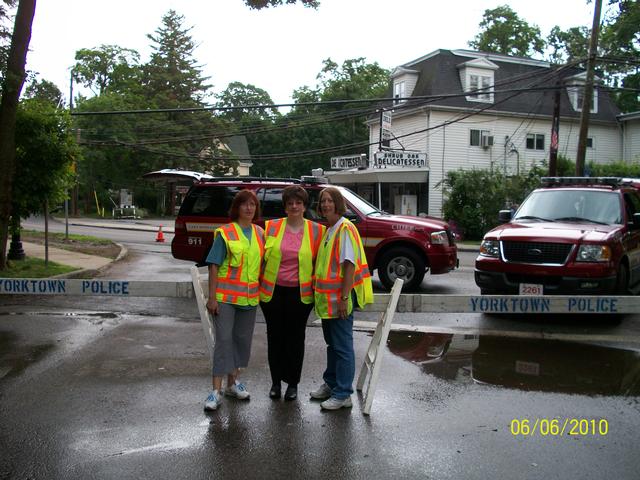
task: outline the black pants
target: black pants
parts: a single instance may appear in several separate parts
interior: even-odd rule
[[[289,385],[295,386],[299,383],[304,356],[304,348],[307,319],[314,305],[301,303],[299,287],[285,287],[276,285],[270,302],[260,302],[260,306],[266,319],[268,347],[268,358],[272,381],[276,384],[283,381]]]

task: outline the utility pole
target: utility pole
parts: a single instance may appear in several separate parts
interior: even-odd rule
[[[549,176],[557,176],[557,158],[558,150],[559,132],[560,110],[560,90],[561,86],[559,80],[556,84],[556,89],[554,93],[554,105],[552,123],[550,148],[549,165]]]
[[[382,151],[383,133],[383,118],[384,110],[382,107],[379,112],[380,112],[379,122],[379,134],[378,151]]]
[[[587,68],[580,122],[580,126],[578,148],[576,158],[576,176],[584,176],[586,145],[589,121],[593,96],[593,86],[595,63],[597,50],[602,0],[595,0],[594,15],[589,48],[589,53],[587,61]]]

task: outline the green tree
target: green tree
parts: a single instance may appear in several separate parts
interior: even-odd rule
[[[99,95],[109,92],[121,92],[130,91],[140,84],[141,71],[139,62],[140,56],[137,51],[114,45],[103,45],[95,48],[77,50],[75,56],[76,63],[72,69],[73,79],[88,88],[95,94]]]
[[[468,42],[469,46],[477,50],[524,57],[529,57],[536,53],[543,54],[545,44],[537,25],[531,25],[520,17],[507,4],[495,8],[485,10],[482,20],[479,25],[481,30],[472,41]]]
[[[61,202],[64,198],[73,178],[72,163],[78,156],[79,152],[70,127],[70,117],[46,100],[31,99],[21,102],[16,121],[16,168],[13,185],[13,216],[25,218],[29,215],[41,211],[45,199],[52,205]]]
[[[323,67],[317,76],[317,83],[315,87],[304,86],[294,91],[293,96],[296,106],[286,115],[276,119],[274,131],[263,135],[257,135],[249,138],[252,154],[272,154],[304,151],[337,147],[333,150],[316,154],[297,157],[289,156],[272,159],[255,159],[254,164],[254,173],[275,176],[293,176],[308,175],[312,168],[320,167],[328,169],[330,156],[364,153],[367,149],[368,137],[368,129],[365,123],[367,116],[373,112],[373,107],[359,103],[316,105],[304,105],[305,103],[328,102],[335,100],[375,99],[384,97],[389,87],[389,71],[383,68],[377,63],[367,63],[365,58],[347,59],[340,65],[329,58],[323,61]]]
[[[623,112],[638,111],[640,107],[637,92],[640,85],[640,72],[637,67],[640,62],[640,3],[636,1],[622,0],[610,0],[608,13],[603,19],[598,46],[598,54],[600,58],[597,64],[598,74],[608,86],[613,87],[612,97]],[[557,26],[552,29],[547,41],[551,49],[550,60],[557,63],[582,59],[586,60],[590,35],[590,29],[584,26],[572,27],[563,31]],[[621,90],[615,89],[622,86]]]
[[[31,31],[35,10],[35,0],[20,0],[17,11],[9,51],[7,57],[7,66],[2,81],[2,94],[0,102],[0,270],[4,270],[6,266],[6,249],[11,211],[11,206],[16,154],[15,147],[15,128],[18,103],[26,75],[25,69],[27,52],[31,36]]]
[[[547,38],[547,44],[551,51],[549,55],[549,60],[554,63],[560,64],[579,59],[586,59],[588,53],[590,33],[590,29],[584,26],[572,27],[564,31],[558,26],[554,26]]]
[[[280,6],[284,4],[295,4],[298,0],[244,0],[246,5],[253,9],[260,9]],[[320,4],[319,0],[299,0],[301,4],[306,7],[317,9]]]
[[[237,81],[229,83],[225,90],[216,95],[217,101],[216,106],[221,107],[235,107],[253,105],[271,105],[274,103],[268,92],[251,84],[245,84]],[[277,109],[273,108],[246,108],[223,111],[219,116],[237,124],[250,124],[264,121],[271,122],[273,117],[277,117],[279,113]]]
[[[191,29],[183,27],[184,17],[173,10],[169,10],[162,18],[162,25],[155,31],[155,35],[146,35],[152,42],[151,47],[153,51],[149,62],[143,67],[144,75],[143,79],[146,95],[160,108],[191,107],[202,105],[210,87],[206,82],[209,77],[204,77],[201,68],[194,57],[194,52],[196,45],[189,33]]]
[[[62,104],[64,100],[63,94],[60,90],[54,83],[44,79],[40,80],[34,80],[25,88],[25,97],[29,99],[37,99],[48,103],[55,107],[59,108]]]

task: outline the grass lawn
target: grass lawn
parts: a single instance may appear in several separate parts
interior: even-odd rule
[[[85,235],[70,234],[68,235],[70,243],[71,242],[90,243],[98,245],[109,245],[113,243],[111,240]],[[40,239],[44,241],[45,236],[44,232],[24,229],[21,232],[21,237],[28,237],[34,239]],[[66,241],[64,233],[57,233],[49,232],[49,241],[64,242]]]
[[[74,271],[79,269],[75,267],[59,264],[49,261],[46,268],[44,260],[38,258],[28,257],[22,261],[10,260],[8,263],[8,267],[5,271],[0,271],[0,277],[7,278],[44,278]]]
[[[73,251],[115,259],[120,252],[120,247],[110,240],[86,235],[69,234],[69,238],[65,239],[64,233],[59,233],[49,232],[49,246]],[[29,230],[21,230],[21,241],[44,244],[45,239],[44,232]]]

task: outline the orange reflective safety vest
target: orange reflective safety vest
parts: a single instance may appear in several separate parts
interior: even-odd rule
[[[340,261],[340,240],[341,232],[346,232],[348,241],[352,243],[355,259],[355,265],[354,280],[352,289],[355,290],[358,304],[361,309],[368,303],[373,303],[373,295],[371,278],[362,242],[359,234],[355,226],[349,220],[345,218],[339,228],[328,238],[323,238],[316,260],[314,286],[315,312],[321,319],[338,318],[338,301],[341,294],[343,271]],[[352,313],[353,307],[351,295],[348,297],[348,314]]]
[[[264,232],[262,228],[256,225],[252,225],[252,242],[248,240],[243,233],[241,228],[235,221],[216,229],[215,235],[221,235],[227,247],[227,253],[225,259],[218,269],[218,280],[216,292],[216,299],[220,302],[243,306],[256,306],[259,301],[259,280],[261,264],[264,253]]]
[[[274,290],[281,260],[281,252],[280,248],[287,222],[286,218],[275,219],[265,222],[265,248],[263,272],[260,281],[260,301],[267,302],[271,300]],[[300,296],[302,303],[308,304],[313,303],[313,292],[312,287],[314,262],[326,227],[312,221],[304,219],[303,236],[298,255],[299,274]]]

